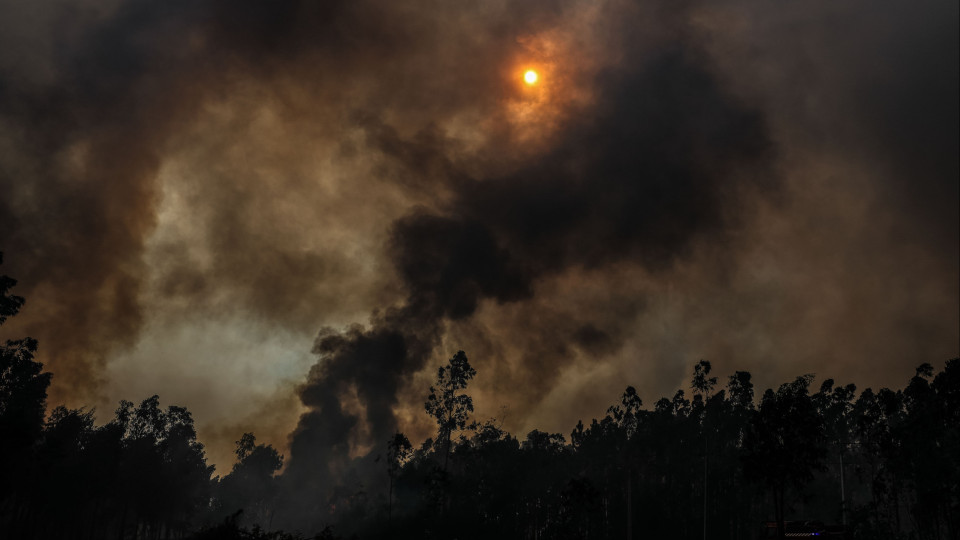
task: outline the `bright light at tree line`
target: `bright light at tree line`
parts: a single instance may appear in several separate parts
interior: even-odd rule
[[[527,70],[524,74],[524,81],[529,85],[536,83],[538,79],[538,75],[536,71],[532,70]]]

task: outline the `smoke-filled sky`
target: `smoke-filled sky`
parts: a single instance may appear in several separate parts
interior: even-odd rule
[[[246,430],[286,451],[291,471],[320,479],[399,429],[418,441],[432,432],[422,404],[437,367],[461,348],[479,372],[470,387],[480,419],[496,417],[520,436],[533,428],[568,433],[577,419],[597,417],[632,383],[647,403],[687,385],[694,362],[707,358],[721,376],[748,369],[762,388],[808,373],[873,387],[900,385],[922,361],[937,365],[960,352],[960,227],[958,217],[958,3],[939,0],[901,1],[490,0],[486,1],[0,0],[0,252],[27,305],[3,327],[3,338],[29,335],[41,340],[39,358],[54,375],[49,403],[96,407],[103,422],[120,398],[138,401],[153,394],[192,411],[218,471],[229,465],[233,442]],[[527,68],[539,72],[537,85],[523,84]]]

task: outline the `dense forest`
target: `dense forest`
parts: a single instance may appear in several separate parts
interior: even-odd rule
[[[161,405],[157,395],[136,404],[123,400],[110,419],[95,418],[93,411],[47,407],[46,393],[51,377],[35,359],[38,342],[25,337],[0,346],[0,537],[21,539],[300,538],[508,538],[537,539],[676,538],[743,539],[783,537],[802,520],[821,535],[859,539],[953,539],[960,535],[960,359],[950,359],[939,373],[923,362],[902,390],[861,390],[826,379],[814,390],[810,374],[756,394],[749,372],[738,371],[720,382],[703,359],[693,367],[691,386],[646,407],[634,388],[628,386],[602,419],[578,423],[568,435],[535,430],[519,438],[505,431],[497,419],[475,420],[468,385],[477,374],[462,351],[439,368],[434,385],[424,391],[424,412],[436,420],[436,436],[416,445],[399,433],[351,465],[340,484],[311,486],[281,473],[285,460],[274,447],[258,443],[253,433],[238,434],[235,465],[225,476],[214,476],[187,408]],[[0,324],[17,313],[25,300],[11,293],[16,280],[0,275]]]

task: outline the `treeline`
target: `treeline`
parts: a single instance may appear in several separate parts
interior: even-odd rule
[[[810,374],[763,393],[757,405],[749,372],[735,372],[721,389],[708,361],[695,365],[690,399],[682,389],[646,409],[631,386],[603,419],[577,425],[568,437],[534,430],[520,441],[490,421],[463,433],[447,456],[449,433],[459,427],[438,416],[438,442],[427,441],[414,452],[399,434],[388,444],[388,470],[395,500],[385,516],[382,507],[370,506],[370,525],[358,526],[357,531],[393,532],[411,538],[427,530],[436,538],[691,538],[740,539],[784,535],[784,520],[805,518],[848,525],[846,537],[860,539],[954,539],[960,532],[960,360],[952,359],[935,377],[931,365],[923,364],[902,391],[868,389],[856,396],[854,385],[839,386],[827,379],[812,393]],[[778,527],[766,529],[761,522],[778,521]],[[458,372],[454,361],[444,369]]]
[[[949,360],[938,374],[925,363],[901,390],[861,391],[826,380],[813,392],[810,374],[766,391],[757,399],[749,372],[736,372],[721,384],[705,360],[695,364],[690,387],[647,407],[630,386],[602,419],[577,424],[568,436],[534,430],[521,439],[505,431],[496,419],[476,422],[467,386],[476,373],[462,351],[439,369],[435,384],[426,392],[425,413],[436,419],[437,435],[416,446],[399,432],[354,466],[363,473],[345,474],[342,484],[311,492],[291,489],[296,480],[279,475],[284,457],[246,433],[237,442],[237,463],[225,477],[213,477],[189,412],[181,407],[162,408],[156,395],[138,404],[122,401],[110,421],[97,427],[92,412],[58,407],[47,413],[46,392],[51,377],[34,358],[38,343],[24,339],[0,344],[0,538],[35,539],[225,539],[366,538],[553,539],[670,538],[750,539],[784,536],[789,520],[806,519],[843,525],[848,539],[954,539],[960,534],[960,359]],[[0,324],[18,311],[24,300],[9,293],[16,281],[0,275]],[[290,508],[310,508],[306,514],[291,515]],[[265,532],[280,528],[298,532]]]

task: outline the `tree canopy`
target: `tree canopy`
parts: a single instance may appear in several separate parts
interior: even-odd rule
[[[527,539],[692,538],[747,539],[814,531],[826,538],[947,540],[960,534],[960,358],[947,361],[940,372],[923,362],[902,389],[862,390],[827,379],[812,393],[813,375],[804,375],[756,396],[750,372],[736,371],[722,389],[707,360],[693,365],[690,400],[682,389],[646,408],[635,387],[628,385],[603,418],[578,421],[568,436],[535,429],[518,438],[503,429],[502,419],[476,420],[468,383],[478,374],[461,350],[440,368],[426,395],[424,410],[436,423],[436,436],[416,445],[399,432],[350,464],[351,471],[325,494],[293,492],[283,470],[284,458],[272,445],[259,443],[254,433],[241,433],[236,443],[236,462],[227,475],[214,477],[189,411],[151,396],[137,404],[121,400],[111,419],[99,426],[94,411],[59,406],[47,411],[46,392],[51,377],[35,359],[38,343],[28,337],[0,344],[0,535],[4,538],[228,539],[291,540],[306,538],[510,538]],[[276,532],[278,512],[286,509],[293,497],[311,497],[310,531]],[[16,281],[0,275],[0,323],[17,314],[25,300],[10,293]]]

